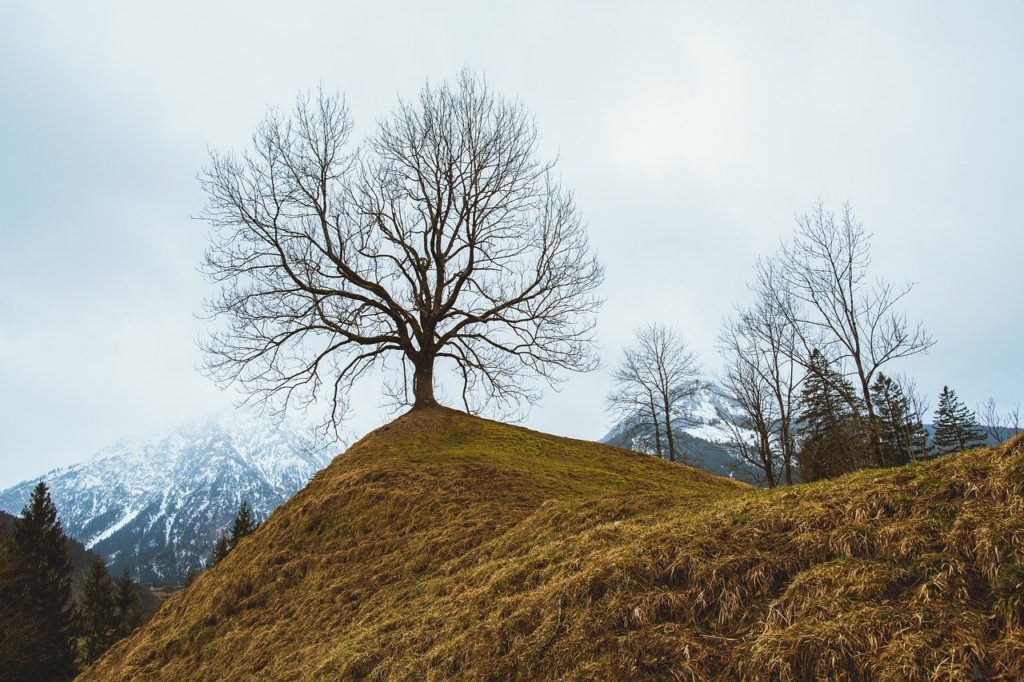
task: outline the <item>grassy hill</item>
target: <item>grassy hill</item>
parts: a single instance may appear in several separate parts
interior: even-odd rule
[[[149,624],[111,650],[84,679],[622,679],[772,679],[963,679],[1024,677],[1024,441],[895,470],[863,472],[830,482],[768,492],[608,446],[560,438],[438,409],[410,413],[365,437],[320,473],[224,561],[166,604]]]

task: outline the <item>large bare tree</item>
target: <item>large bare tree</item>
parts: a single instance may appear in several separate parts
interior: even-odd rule
[[[680,403],[697,393],[702,387],[698,360],[678,331],[665,325],[653,323],[637,329],[634,344],[625,349],[622,360],[613,373],[614,387],[608,397],[609,410],[621,418],[636,419],[638,414],[647,417],[649,426],[654,432],[658,454],[662,455],[661,438],[664,434],[669,461],[676,461],[678,452],[674,431]]]
[[[553,173],[553,162],[540,157],[534,119],[520,102],[496,95],[481,78],[463,71],[454,83],[425,87],[415,101],[402,101],[358,150],[349,144],[352,126],[343,98],[322,94],[300,98],[290,114],[272,111],[254,133],[250,148],[240,154],[214,152],[200,179],[209,199],[203,215],[214,227],[204,269],[220,289],[208,309],[224,322],[205,345],[210,373],[224,383],[240,382],[252,395],[282,406],[329,398],[333,423],[343,416],[351,383],[391,357],[402,366],[396,391],[404,402],[420,407],[435,405],[435,368],[444,363],[456,373],[465,410],[477,411],[489,404],[510,407],[536,398],[535,379],[558,383],[557,370],[587,371],[596,366],[592,332],[599,301],[595,294],[603,276],[572,198]]]
[[[913,288],[913,283],[898,285],[870,277],[870,237],[847,203],[838,216],[818,201],[809,214],[798,217],[796,234],[791,241],[784,243],[777,257],[771,261],[782,286],[777,289],[785,294],[777,309],[787,316],[803,345],[802,357],[809,358],[811,349],[818,348],[846,369],[853,378],[871,425],[876,422],[870,387],[877,372],[888,363],[924,352],[935,343],[919,323],[910,321],[899,306]],[[884,459],[878,439],[873,437],[876,463],[882,467]]]

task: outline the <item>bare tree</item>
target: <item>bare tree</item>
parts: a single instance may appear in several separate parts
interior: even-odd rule
[[[719,348],[725,367],[720,384],[722,392],[739,408],[741,417],[727,412],[720,412],[718,416],[727,426],[732,437],[732,446],[741,459],[756,468],[767,487],[775,487],[781,477],[779,456],[774,439],[775,427],[778,421],[773,393],[762,367],[763,357],[756,349],[751,347],[741,326],[734,322],[727,322],[719,338]]]
[[[289,116],[272,110],[253,136],[251,148],[242,155],[215,153],[199,177],[209,199],[203,215],[214,227],[204,269],[221,290],[209,303],[210,313],[225,322],[206,344],[209,372],[223,383],[239,382],[253,397],[278,400],[280,408],[329,398],[333,424],[344,414],[346,395],[353,382],[391,357],[402,365],[398,394],[416,407],[435,405],[435,367],[442,363],[455,371],[466,411],[478,411],[489,404],[505,407],[535,400],[534,379],[558,383],[557,370],[589,371],[596,366],[592,331],[600,301],[594,294],[603,277],[571,195],[553,175],[553,162],[539,158],[534,120],[522,104],[496,95],[482,79],[464,71],[453,84],[425,87],[415,101],[401,101],[359,150],[348,147],[352,125],[343,99],[323,94],[300,98]]]
[[[793,305],[782,301],[779,310],[784,311],[798,333],[805,351],[819,347],[846,368],[854,379],[870,424],[875,423],[875,410],[871,399],[870,386],[877,371],[888,363],[926,351],[934,342],[919,323],[911,323],[898,306],[914,287],[912,283],[897,286],[879,279],[869,280],[870,252],[870,236],[855,216],[849,204],[845,205],[838,217],[819,202],[810,213],[799,217],[796,235],[792,241],[784,244],[775,263]],[[884,458],[878,439],[873,437],[876,463],[881,467]]]
[[[1012,437],[1017,435],[1022,431],[1021,426],[1022,422],[1021,415],[1021,405],[1019,402],[1013,404],[1011,408],[1008,411],[1006,419],[1007,425],[1012,431]]]
[[[997,404],[993,398],[989,397],[987,401],[978,406],[977,411],[979,421],[989,441],[993,443],[998,443],[1002,441],[1002,429],[1000,423],[1002,419],[999,413]]]
[[[1015,403],[1004,415],[999,413],[998,408],[994,398],[990,397],[987,401],[978,407],[977,414],[982,426],[991,442],[998,443],[1018,434],[1021,429],[1021,412],[1019,403]]]
[[[659,457],[665,456],[662,444],[661,409],[653,381],[650,380],[648,370],[640,354],[627,349],[620,364],[613,373],[614,387],[607,397],[608,411],[613,414],[627,432],[644,441],[653,441],[653,452]]]
[[[765,442],[766,451],[757,453],[759,465],[765,472],[768,485],[783,478],[788,485],[793,483],[793,465],[796,457],[795,418],[798,388],[801,382],[802,371],[793,354],[796,347],[797,331],[780,308],[780,302],[786,302],[786,296],[772,270],[761,267],[756,289],[758,299],[747,309],[738,309],[734,318],[725,322],[718,341],[725,368],[722,386],[745,414],[745,421],[756,431],[764,429],[757,437]],[[782,465],[778,476],[765,467],[774,467],[777,461]]]
[[[625,350],[622,362],[613,374],[615,387],[608,397],[609,409],[620,414],[643,411],[651,417],[660,453],[661,449],[659,431],[664,434],[669,461],[676,461],[677,453],[674,431],[679,403],[701,391],[700,371],[696,355],[691,351],[679,331],[661,324],[650,324],[636,330],[634,344]]]

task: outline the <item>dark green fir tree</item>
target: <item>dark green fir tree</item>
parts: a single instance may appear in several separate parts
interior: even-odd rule
[[[825,356],[815,349],[811,356],[798,405],[797,426],[800,441],[797,457],[802,479],[807,481],[833,477],[865,466],[866,449],[861,413],[854,389],[848,380],[833,368]]]
[[[190,563],[187,569],[185,579],[185,585],[186,587],[191,585],[199,575],[199,571],[195,564]]]
[[[945,385],[940,395],[934,419],[933,451],[937,455],[957,452],[984,445],[987,441],[984,432],[978,423],[975,413],[967,408],[959,399],[953,390]]]
[[[234,548],[239,543],[241,539],[250,534],[256,529],[256,523],[252,511],[247,501],[243,501],[240,506],[232,527],[230,539],[230,548]]]
[[[898,383],[883,373],[879,373],[871,387],[872,400],[876,414],[875,437],[879,439],[884,466],[898,466],[917,460],[926,454],[927,435],[919,418],[912,412],[909,401],[904,391]]]
[[[137,587],[126,567],[116,584],[116,601],[118,625],[118,637],[125,637],[141,624],[141,615]]]
[[[24,641],[21,658],[28,664],[16,673],[15,680],[67,680],[74,676],[74,640],[71,592],[71,565],[66,546],[67,541],[47,487],[43,481],[34,488],[28,504],[22,512],[22,519],[15,525],[12,537],[22,582],[20,611],[31,636]]]
[[[33,667],[32,653],[34,646],[35,629],[32,620],[25,617],[25,574],[19,554],[5,524],[0,521],[0,681],[11,682],[26,678]]]
[[[80,653],[82,661],[88,665],[98,659],[120,636],[118,619],[116,587],[110,577],[103,558],[95,557],[83,582],[78,607],[78,616],[80,632]]]
[[[212,551],[208,565],[210,567],[214,566],[221,562],[228,554],[231,548],[229,539],[227,535],[222,533],[219,537]]]

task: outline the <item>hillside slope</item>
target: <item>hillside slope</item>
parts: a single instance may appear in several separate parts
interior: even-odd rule
[[[615,448],[539,434],[439,409],[410,413],[363,439],[319,474],[224,561],[166,604],[149,624],[111,650],[84,679],[493,679],[722,678],[961,679],[1024,675],[1024,440],[944,460],[769,493]]]

